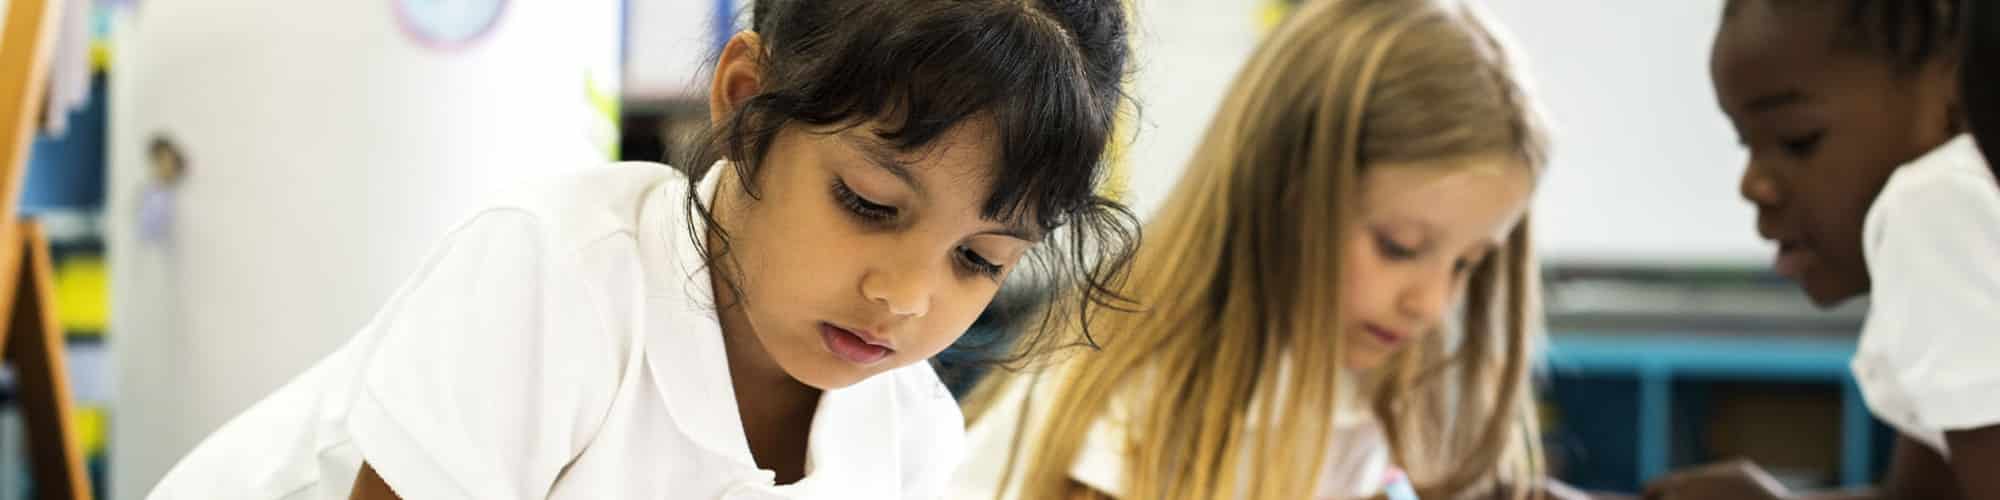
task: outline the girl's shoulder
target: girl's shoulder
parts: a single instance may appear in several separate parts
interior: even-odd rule
[[[1877,205],[1893,209],[1910,202],[1936,196],[1942,196],[2000,201],[2000,188],[1987,161],[1970,135],[1962,135],[1942,145],[1916,160],[1898,169],[1890,176],[1877,200]]]
[[[592,242],[609,233],[634,232],[639,228],[639,215],[651,205],[670,205],[678,209],[679,203],[665,203],[684,199],[688,178],[678,170],[663,164],[644,162],[617,162],[557,172],[504,193],[488,205],[488,210],[516,210],[525,212],[546,223],[555,234],[547,235],[559,241]],[[681,210],[659,210],[666,215],[679,215]]]
[[[1989,223],[2000,219],[2000,184],[1970,136],[1966,135],[1953,139],[1917,160],[1898,169],[1892,174],[1870,208],[1864,223],[1864,240],[1872,262],[1890,239],[1931,238],[1931,233],[1969,230],[1976,235],[1995,230]]]

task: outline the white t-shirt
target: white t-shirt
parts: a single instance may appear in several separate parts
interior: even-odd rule
[[[685,177],[663,164],[625,163],[569,175],[481,213],[451,233],[427,263],[348,344],[210,436],[166,476],[149,499],[346,499],[364,459],[404,499],[806,498],[939,498],[962,449],[962,416],[928,364],[907,366],[822,395],[811,426],[805,479],[783,486],[753,461],[740,420],[706,272],[685,228]],[[701,183],[703,196],[713,196],[716,174]]]
[[[1863,247],[1872,281],[1871,306],[1852,367],[1871,412],[1895,428],[1948,456],[1942,432],[2000,425],[2000,188],[1969,134],[1955,139],[1898,170],[1891,177],[1865,217]]]
[[[1006,495],[998,499],[1011,500],[1021,499],[1021,481],[1031,459],[1030,443],[1036,442],[1050,417],[1048,411],[1058,394],[1066,367],[1053,369],[1038,376],[1021,376],[1009,382],[978,421],[966,431],[967,456],[954,477],[951,498],[973,500],[993,499],[1005,484]],[[1330,433],[1333,447],[1328,450],[1315,498],[1328,499],[1367,498],[1379,493],[1390,464],[1390,454],[1385,436],[1375,417],[1360,402],[1349,376],[1339,392],[1343,401]],[[1071,479],[1111,496],[1124,498],[1127,436],[1131,414],[1130,397],[1118,397],[1109,402],[1103,415],[1093,421],[1069,473]],[[1017,460],[1009,477],[1004,477],[1010,460]],[[1025,410],[1027,435],[1021,436]],[[1015,443],[1024,443],[1016,456]]]

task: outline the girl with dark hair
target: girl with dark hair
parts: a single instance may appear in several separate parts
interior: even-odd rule
[[[712,128],[681,171],[660,164],[628,163],[571,173],[482,212],[452,232],[421,271],[344,347],[213,435],[168,475],[152,498],[938,498],[962,452],[963,417],[926,360],[955,342],[1008,277],[1022,266],[1054,284],[1050,322],[1083,318],[1062,314],[1120,302],[1111,290],[1137,235],[1127,209],[1097,194],[1127,59],[1124,11],[1118,0],[766,0],[756,3],[754,29],[734,35],[716,59],[710,97]],[[1029,334],[1021,355],[1075,341]]]

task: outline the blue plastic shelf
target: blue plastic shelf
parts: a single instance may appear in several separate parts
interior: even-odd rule
[[[1781,382],[1822,382],[1837,385],[1842,389],[1841,484],[1853,486],[1871,482],[1878,453],[1872,439],[1876,425],[1850,376],[1848,365],[1857,347],[1853,338],[1754,336],[1721,336],[1709,334],[1575,332],[1554,334],[1546,363],[1554,379],[1633,378],[1637,384],[1634,458],[1634,478],[1641,482],[1668,472],[1673,448],[1673,383],[1678,380]],[[1612,401],[1600,401],[1596,404],[1618,404]]]

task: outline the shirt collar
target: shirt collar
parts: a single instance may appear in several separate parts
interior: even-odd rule
[[[675,425],[704,451],[770,477],[769,471],[757,470],[748,446],[734,393],[708,269],[692,238],[707,233],[706,221],[686,210],[685,180],[661,183],[642,208],[641,249],[648,275],[647,312],[646,334],[646,360]],[[852,386],[822,393],[809,435],[807,476],[801,481],[774,489],[795,494],[807,491],[894,493],[900,486],[900,405],[908,403],[897,397],[892,372],[871,377]],[[716,162],[695,185],[703,207],[712,205],[721,176],[734,174],[728,163]]]

